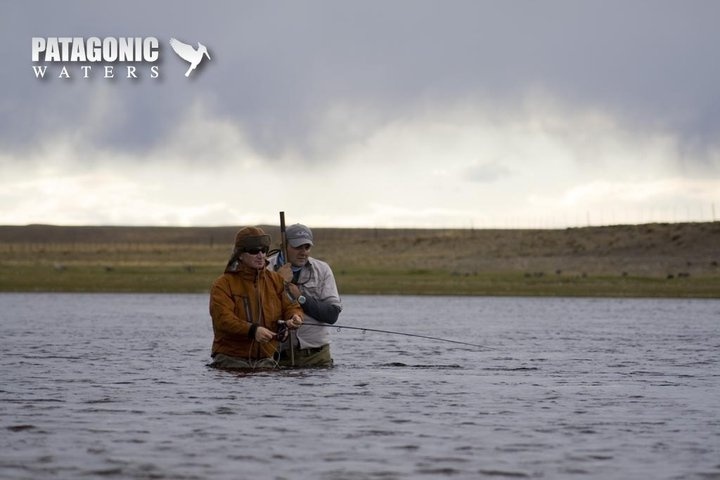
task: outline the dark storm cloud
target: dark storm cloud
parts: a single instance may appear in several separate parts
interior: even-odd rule
[[[311,158],[328,154],[332,147],[321,139],[331,133],[336,144],[362,137],[374,125],[412,115],[417,109],[433,110],[475,101],[512,117],[527,90],[538,89],[580,109],[599,108],[619,118],[639,134],[660,129],[679,136],[689,155],[714,147],[720,135],[720,63],[715,51],[720,39],[720,3],[712,1],[483,2],[475,1],[403,1],[173,2],[133,2],[110,3],[72,2],[5,2],[1,4],[0,52],[3,58],[0,139],[7,150],[25,149],[52,133],[82,130],[93,101],[92,91],[117,96],[116,111],[104,113],[109,124],[86,141],[121,151],[141,152],[161,142],[198,98],[217,116],[230,120],[245,132],[254,149],[270,157],[292,150]],[[200,41],[208,46],[212,60],[192,79],[183,78],[184,67],[163,44],[162,81],[117,79],[108,85],[103,80],[65,82],[56,78],[41,82],[33,79],[29,57],[31,36],[156,36],[164,43],[173,35],[189,43]],[[359,117],[328,127],[321,114],[340,104]]]

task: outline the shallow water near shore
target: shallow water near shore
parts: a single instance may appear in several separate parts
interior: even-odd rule
[[[459,340],[485,346],[476,348],[422,338],[332,328],[334,368],[246,373],[218,371],[207,367],[212,331],[204,295],[59,294],[0,294],[0,479],[87,478],[226,479],[249,478],[392,479],[409,478],[587,478],[720,479],[720,300],[686,300],[345,296],[341,324]]]

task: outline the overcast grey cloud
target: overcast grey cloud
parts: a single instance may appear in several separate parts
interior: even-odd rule
[[[87,1],[4,2],[0,3],[0,53],[2,57],[0,109],[0,166],[11,174],[20,162],[36,166],[61,145],[68,153],[54,160],[58,170],[108,165],[203,166],[209,161],[229,169],[258,160],[264,168],[285,168],[289,162],[315,168],[332,166],[337,181],[378,157],[403,164],[404,174],[422,183],[428,168],[451,184],[454,178],[518,180],[525,169],[557,170],[552,179],[568,177],[562,187],[571,192],[574,181],[588,184],[597,170],[627,166],[641,180],[664,177],[718,179],[720,168],[720,62],[715,51],[720,39],[720,3],[712,1],[512,1],[508,2],[448,1],[123,2],[115,4]],[[31,69],[30,40],[34,36],[154,36],[161,40],[161,79],[127,79],[77,78],[36,80]],[[182,75],[187,66],[172,53],[167,42],[171,37],[208,46],[211,57],[189,80]],[[374,174],[391,183],[393,172],[377,167]],[[504,184],[505,189],[525,188],[525,184]],[[408,145],[432,141],[416,151]]]

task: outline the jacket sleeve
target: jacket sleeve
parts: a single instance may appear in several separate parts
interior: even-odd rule
[[[337,304],[322,300],[319,300],[311,296],[307,296],[305,304],[302,306],[304,311],[317,320],[324,323],[331,324],[335,324],[339,317],[341,310],[341,306]]]
[[[336,323],[342,310],[342,306],[334,276],[331,269],[328,265],[321,262],[317,262],[318,267],[317,274],[319,278],[318,287],[316,291],[316,295],[306,294],[306,301],[302,308],[311,316],[322,323],[332,324]]]
[[[220,277],[213,285],[211,289],[210,302],[209,308],[214,330],[230,335],[246,336],[250,329],[251,324],[243,318],[238,317],[235,313],[235,303],[227,281],[224,277]]]

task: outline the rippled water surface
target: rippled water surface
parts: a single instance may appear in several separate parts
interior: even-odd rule
[[[346,296],[340,323],[465,341],[489,347],[475,348],[408,336],[333,329],[333,351],[337,367],[327,370],[288,370],[248,374],[217,371],[206,366],[212,336],[205,295],[0,294],[0,479],[87,478],[228,479],[255,478],[382,479],[459,478],[720,479],[720,301],[660,300],[403,297]]]

